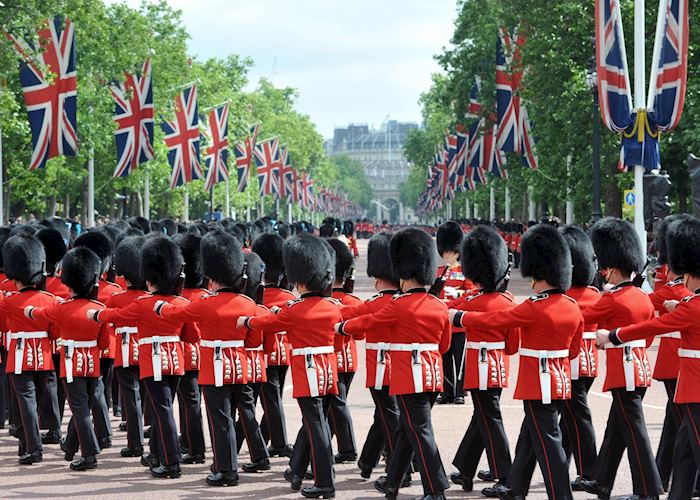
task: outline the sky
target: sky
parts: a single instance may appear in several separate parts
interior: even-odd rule
[[[421,122],[418,98],[430,86],[431,74],[441,70],[432,57],[450,43],[457,0],[169,0],[170,6],[182,10],[186,28],[191,37],[188,50],[200,59],[225,56],[231,53],[252,57],[255,64],[250,73],[250,90],[254,89],[259,77],[266,77],[276,85],[294,87],[299,91],[298,110],[309,115],[325,138],[331,138],[335,127],[355,123],[366,123],[377,128],[388,117],[402,121]],[[129,5],[137,7],[141,0],[126,0]]]

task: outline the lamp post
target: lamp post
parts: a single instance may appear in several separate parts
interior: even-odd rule
[[[598,94],[598,89],[597,74],[595,66],[595,58],[593,58],[590,68],[586,76],[586,82],[593,95],[593,125],[592,148],[593,163],[592,184],[592,221],[594,222],[602,218],[601,201],[601,180],[600,157],[601,138],[600,117]]]

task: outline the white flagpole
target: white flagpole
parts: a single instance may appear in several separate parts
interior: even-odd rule
[[[150,174],[147,170],[144,182],[144,194],[143,213],[143,217],[150,220]]]
[[[231,213],[230,194],[230,186],[228,177],[225,181],[225,199],[226,213],[226,217],[232,217]],[[235,219],[235,215],[233,218]]]
[[[465,218],[470,219],[471,217],[471,210],[470,203],[469,199],[465,197]]]
[[[88,196],[87,205],[88,203],[87,212],[87,224],[90,228],[95,226],[95,219],[94,198],[95,194],[94,177],[94,150],[90,150],[90,156],[88,160]]]
[[[509,186],[505,186],[505,221],[508,222],[511,220],[511,198]]]
[[[565,220],[567,225],[570,225],[574,223],[574,207],[573,194],[570,183],[572,182],[571,175],[571,166],[572,156],[570,153],[567,157],[567,187],[566,210],[566,215]]]
[[[183,222],[189,222],[189,192],[186,185],[184,186],[183,203]]]
[[[527,195],[528,193],[528,221],[533,221],[536,217],[536,205],[534,197],[534,189],[532,186],[528,186]]]
[[[288,201],[287,205],[288,209],[288,224],[292,225],[293,221],[293,202],[290,196],[287,201]]]
[[[493,186],[490,186],[490,192],[489,215],[489,219],[490,221],[494,221],[496,217],[496,209],[495,190]]]
[[[646,109],[645,80],[645,0],[635,0],[634,21],[634,97],[635,107],[638,113]],[[646,256],[646,233],[644,221],[644,205],[643,178],[645,171],[644,165],[636,165],[634,168],[634,188],[635,194],[634,217],[634,223],[635,229],[640,239],[644,255]]]

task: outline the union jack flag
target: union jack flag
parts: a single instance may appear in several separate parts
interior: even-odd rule
[[[259,125],[256,124],[250,127],[249,135],[245,138],[243,143],[239,143],[235,145],[234,152],[236,160],[236,164],[238,183],[237,191],[241,192],[245,191],[250,174],[250,166],[252,161],[258,133],[259,133]]]
[[[301,198],[302,206],[307,209],[313,209],[315,201],[314,200],[314,182],[305,172],[301,174],[301,194]]]
[[[209,126],[209,135],[211,143],[205,151],[205,163],[207,167],[207,174],[205,185],[207,191],[211,191],[217,182],[228,180],[229,176],[228,169],[229,142],[228,137],[228,117],[229,105],[225,104],[210,111],[208,118]]]
[[[201,179],[203,176],[199,160],[199,146],[200,138],[197,99],[197,88],[193,85],[182,92],[175,100],[175,120],[164,120],[160,125],[165,134],[164,141],[168,149],[168,162],[173,169],[170,184],[171,189],[185,184],[195,179]]]
[[[481,104],[479,101],[479,97],[480,79],[476,78],[474,83],[470,91],[470,100],[468,108],[467,117],[474,118],[478,117],[481,113]]]
[[[538,169],[538,157],[535,150],[535,142],[532,135],[531,126],[527,110],[524,104],[520,106],[519,119],[520,143],[520,150],[522,154],[522,161],[524,165],[532,169]]]
[[[458,126],[456,134],[457,139],[456,164],[456,183],[455,190],[461,192],[466,190],[467,162],[467,151],[469,140],[467,133],[465,133],[462,127]]]
[[[500,177],[507,178],[507,172],[504,167],[506,161],[505,156],[502,151],[498,149],[496,140],[497,130],[497,125],[494,124],[491,129],[485,133],[482,139],[481,156],[481,161],[482,169],[490,173],[495,176]]]
[[[279,196],[280,191],[279,186],[280,165],[281,165],[279,153],[279,138],[271,138],[255,146],[254,153],[256,165],[260,196],[275,194]]]
[[[469,137],[469,145],[467,155],[467,182],[471,190],[474,189],[477,183],[487,184],[487,178],[485,174],[484,165],[482,158],[482,152],[484,139],[481,132],[485,125],[485,119],[481,118],[473,123],[470,128]]]
[[[496,41],[496,89],[497,131],[496,138],[498,150],[512,152],[518,152],[519,144],[518,145],[517,117],[513,94],[513,82],[508,67],[508,62],[503,51],[503,42],[502,38],[508,34],[504,30],[499,30],[499,35]]]
[[[125,73],[126,78],[124,82],[112,84],[110,88],[115,104],[114,120],[117,125],[115,132],[115,139],[118,158],[113,177],[125,177],[135,170],[137,166],[154,158],[153,142],[154,114],[151,73],[151,62],[148,58],[143,65],[140,77],[133,74]]]
[[[286,146],[281,146],[280,170],[281,190],[281,196],[285,196],[289,199],[294,199],[295,191],[295,175],[288,150]]]
[[[22,60],[19,73],[31,131],[33,148],[29,169],[43,168],[48,159],[59,156],[76,156],[78,147],[76,113],[77,105],[77,84],[75,35],[73,23],[66,17],[57,16],[52,19],[48,19],[38,33],[40,47],[35,47],[3,30],[4,35],[14,46]]]

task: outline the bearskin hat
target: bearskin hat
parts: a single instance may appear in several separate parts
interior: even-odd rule
[[[351,219],[350,221],[349,219],[343,222],[343,229],[342,233],[346,236],[351,237],[354,233],[354,224]]]
[[[576,226],[569,225],[564,226],[559,229],[565,239],[571,253],[572,269],[572,273],[571,286],[579,287],[583,287],[591,285],[595,278],[597,271],[597,264],[595,255],[591,241],[588,235],[580,228]]]
[[[141,255],[141,273],[144,280],[153,284],[158,291],[164,294],[174,294],[177,288],[179,279],[183,271],[184,259],[177,244],[169,238],[164,235],[155,235],[146,239],[142,248]]]
[[[390,241],[389,250],[393,275],[400,279],[413,279],[426,286],[432,284],[436,277],[437,269],[437,255],[435,243],[431,236],[421,229],[407,228],[401,230],[394,234]]]
[[[37,285],[42,282],[45,269],[45,264],[46,258],[44,248],[41,242],[35,236],[17,235],[9,238],[4,245],[2,250],[6,276],[12,280],[16,280],[26,285]]]
[[[148,234],[150,231],[150,225],[149,220],[145,218],[140,216],[136,216],[129,218],[127,222],[133,227],[140,229],[144,234]]]
[[[87,247],[76,247],[66,253],[62,261],[61,282],[69,288],[79,297],[86,298],[90,296],[93,289],[98,283],[101,273],[101,260],[94,252]]]
[[[700,220],[696,218],[688,216],[689,217],[681,217],[671,223],[668,228],[667,235],[667,240],[669,264],[672,271],[678,275],[683,275],[688,274],[694,277],[700,277]]]
[[[282,248],[283,250],[284,240],[280,235],[271,233],[261,235],[253,241],[252,249],[263,261],[265,265],[265,279],[267,283],[274,284],[278,284],[284,272],[284,266]]]
[[[335,234],[336,229],[334,224],[326,223],[324,223],[320,226],[319,231],[319,236],[323,238],[330,238],[334,236]]]
[[[24,235],[29,236],[33,235],[39,230],[35,225],[27,224],[14,225],[11,229],[10,236],[20,235]]]
[[[670,215],[664,218],[659,225],[654,243],[657,253],[657,258],[658,264],[668,264],[668,256],[667,237],[669,225],[675,220],[682,216],[678,214]]]
[[[202,267],[201,250],[200,246],[202,237],[197,234],[191,233],[178,233],[173,237],[173,241],[178,245],[184,259],[185,267],[184,266],[185,277],[184,284],[185,288],[197,288],[202,287],[204,277]]]
[[[290,234],[290,228],[288,224],[284,223],[280,223],[278,226],[277,231],[279,235],[283,238],[287,238]]]
[[[328,240],[328,242],[335,252],[335,272],[336,280],[344,281],[350,277],[354,259],[350,250],[346,243],[338,239],[333,238]]]
[[[4,226],[0,227],[0,268],[3,268],[4,262],[2,259],[2,248],[7,240],[9,239],[11,231],[11,228],[7,226]]]
[[[179,233],[178,225],[173,219],[167,218],[162,218],[159,222],[166,232],[168,236],[172,237]]]
[[[144,280],[141,273],[141,251],[146,239],[142,234],[135,236],[130,236],[123,238],[117,246],[114,257],[116,274],[122,276],[128,281],[131,286],[140,289],[145,286]]]
[[[101,231],[95,230],[83,233],[74,241],[74,247],[86,247],[93,251],[102,261],[102,273],[106,272],[109,268],[111,264],[112,252],[113,254],[112,241],[108,235]]]
[[[393,273],[389,253],[389,243],[392,235],[386,232],[376,233],[369,241],[367,252],[367,276],[388,281],[397,285],[399,281]]]
[[[475,283],[479,284],[483,290],[489,292],[496,291],[508,272],[508,252],[505,242],[501,236],[490,226],[480,225],[471,230],[464,238],[461,245],[460,261],[463,274]]]
[[[311,291],[323,293],[334,283],[334,260],[322,239],[316,237],[308,233],[301,233],[285,240],[283,247],[283,261],[289,282],[295,284],[304,284]]]
[[[66,241],[59,231],[50,226],[39,231],[36,236],[43,245],[46,257],[46,270],[47,274],[52,275],[55,273],[56,267],[67,252],[67,243]]]
[[[571,284],[572,268],[571,253],[564,237],[557,229],[548,224],[536,224],[524,234],[521,244],[521,273],[523,277],[528,277],[538,280],[543,280],[559,290],[565,291],[569,289]]]
[[[599,220],[591,227],[590,236],[599,265],[601,269],[614,268],[628,274],[641,272],[645,263],[640,240],[631,223],[621,219],[609,217]]]
[[[149,225],[150,225],[150,232],[151,232],[159,234],[166,235],[166,232],[164,228],[160,223],[156,221],[152,221]]]
[[[235,288],[239,286],[243,273],[244,261],[241,242],[230,234],[222,230],[215,230],[209,232],[201,238],[201,256],[204,274],[211,280],[230,288]]]
[[[449,251],[459,253],[463,236],[463,232],[459,224],[453,221],[447,221],[438,227],[436,236],[438,253],[442,256],[445,252]]]
[[[246,271],[247,279],[244,294],[254,300],[257,300],[259,288],[260,288],[263,274],[265,270],[265,265],[259,255],[253,252],[250,252],[244,255],[244,260],[246,264]]]

